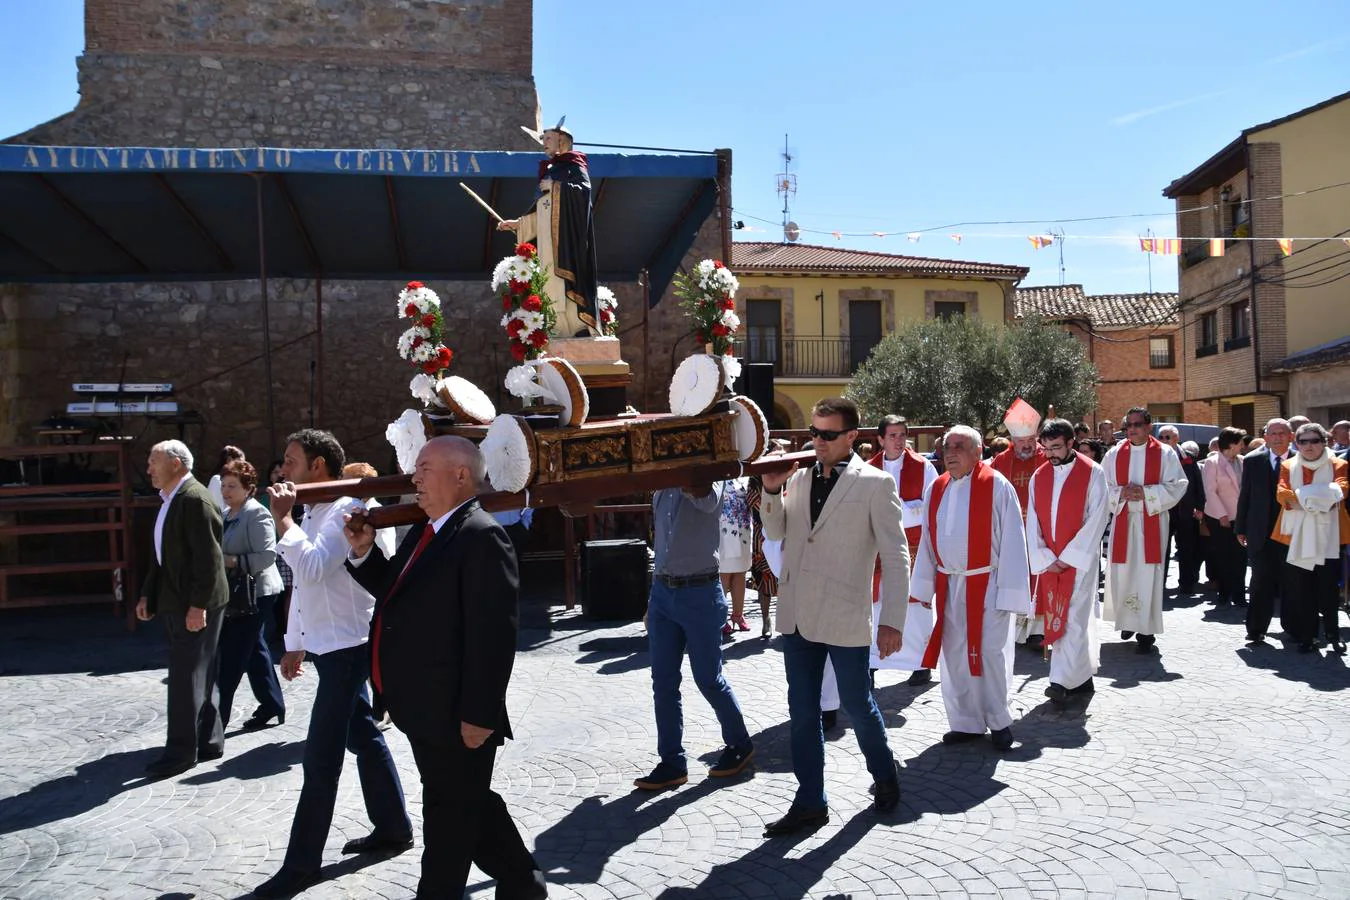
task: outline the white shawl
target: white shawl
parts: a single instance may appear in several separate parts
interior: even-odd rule
[[[1341,487],[1333,480],[1332,455],[1324,450],[1323,456],[1311,462],[1296,453],[1291,462],[1289,473],[1290,485],[1298,499],[1301,508],[1286,509],[1281,520],[1281,532],[1290,538],[1287,562],[1309,571],[1340,556],[1339,527],[1336,505],[1345,499]],[[1304,484],[1305,470],[1313,472],[1311,482]]]

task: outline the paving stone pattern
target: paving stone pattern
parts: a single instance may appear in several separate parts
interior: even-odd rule
[[[596,623],[537,604],[529,613],[510,698],[518,738],[499,756],[496,783],[549,874],[552,898],[794,898],[804,897],[1207,898],[1350,896],[1350,727],[1347,661],[1323,652],[1304,656],[1280,646],[1244,649],[1240,612],[1189,599],[1172,603],[1158,656],[1144,657],[1114,637],[1104,645],[1097,693],[1086,710],[1057,711],[1042,698],[1049,666],[1036,653],[1020,650],[1014,684],[1019,747],[1001,756],[986,742],[945,748],[941,686],[907,687],[902,673],[882,672],[877,691],[903,771],[901,810],[884,820],[867,810],[869,779],[851,732],[832,733],[826,762],[832,821],[812,836],[765,841],[761,829],[786,810],[793,794],[779,641],[761,642],[756,630],[726,648],[727,669],[759,748],[756,772],[726,784],[707,778],[696,761],[689,785],[657,796],[632,793],[630,781],[653,764],[655,742],[645,644],[639,624]],[[127,637],[104,612],[10,613],[0,640],[0,898],[236,898],[275,871],[281,862],[301,779],[299,765],[315,675],[286,686],[290,715],[286,726],[228,738],[226,758],[165,781],[147,783],[140,774],[164,737],[164,639],[154,626]],[[305,898],[411,898],[421,851],[373,862],[339,856],[340,843],[368,831],[353,765],[346,766],[326,859],[328,880]],[[720,747],[713,714],[686,678],[687,747],[706,764]],[[394,730],[390,738],[420,838],[420,788],[407,742]],[[493,885],[475,870],[470,896],[490,898]],[[236,700],[236,723],[253,708],[245,686]]]

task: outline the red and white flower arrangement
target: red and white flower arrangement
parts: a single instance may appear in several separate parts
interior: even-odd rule
[[[617,336],[619,328],[617,314],[617,299],[612,290],[601,284],[596,291],[597,303],[598,323],[601,336]]]
[[[552,305],[545,292],[548,274],[540,260],[535,246],[529,243],[521,243],[516,246],[514,255],[504,259],[495,267],[492,278],[492,288],[502,300],[503,315],[501,324],[507,333],[509,346],[513,359],[519,363],[545,355],[550,334],[556,319]]]
[[[433,377],[449,367],[454,354],[443,342],[443,324],[440,300],[437,294],[419,281],[412,281],[399,293],[398,302],[400,316],[411,323],[398,340],[398,349],[401,357],[421,369],[424,374]]]
[[[742,324],[735,311],[734,296],[739,286],[738,280],[721,261],[706,259],[697,264],[692,273],[677,272],[674,279],[674,291],[686,313],[693,321],[695,338],[700,345],[711,345],[712,353],[717,356],[732,356],[734,337]]]

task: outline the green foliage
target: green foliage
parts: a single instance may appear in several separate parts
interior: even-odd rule
[[[1084,417],[1096,404],[1097,371],[1086,357],[1082,344],[1060,327],[1033,318],[1002,327],[974,318],[912,321],[883,339],[854,376],[846,394],[858,403],[865,422],[874,422],[887,413],[900,413],[916,424],[970,424],[986,434],[998,425],[1011,402],[1019,395],[1044,415],[1052,403],[1058,416],[1074,420]]]

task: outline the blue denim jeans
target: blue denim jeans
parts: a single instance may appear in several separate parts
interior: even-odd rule
[[[849,715],[869,772],[875,781],[889,781],[895,778],[894,758],[889,748],[884,722],[871,692],[868,674],[870,647],[841,647],[810,641],[795,632],[784,635],[783,652],[787,680],[790,723],[790,739],[794,774],[800,784],[793,805],[811,808],[825,807],[827,803],[824,786],[824,739],[820,718],[820,696],[825,659],[829,658],[835,670],[841,706]]]
[[[366,646],[360,645],[310,657],[319,678],[303,755],[303,783],[291,831],[284,866],[305,873],[318,872],[333,816],[340,776],[348,749],[355,754],[364,802],[375,834],[389,839],[406,838],[413,833],[406,811],[400,779],[385,741],[373,719],[365,684],[369,671]]]
[[[728,605],[718,580],[694,587],[671,588],[657,579],[652,584],[647,621],[659,756],[661,761],[687,770],[687,760],[682,742],[683,724],[680,688],[683,657],[687,651],[695,683],[714,711],[721,726],[723,740],[728,746],[741,747],[751,742],[737,699],[722,672],[721,629],[727,618]]]

